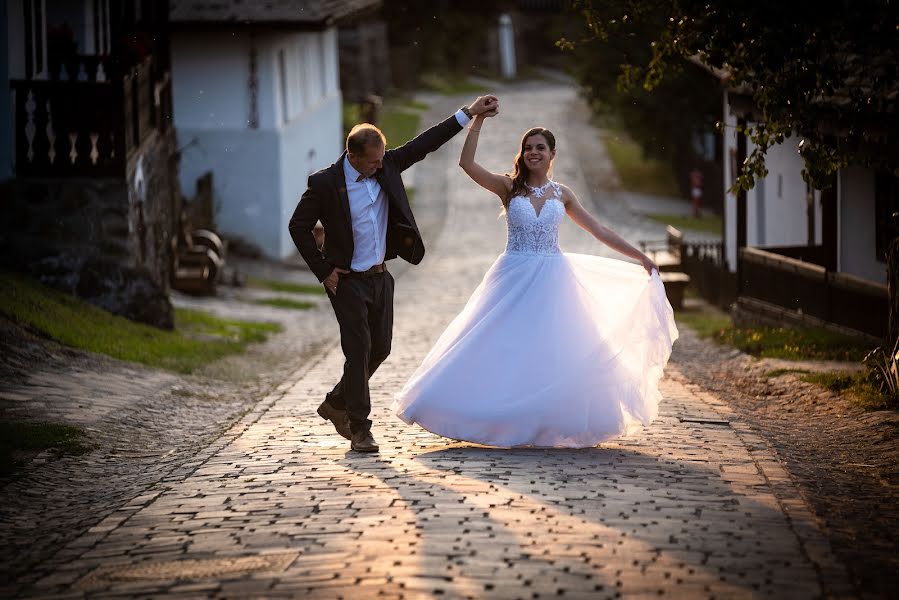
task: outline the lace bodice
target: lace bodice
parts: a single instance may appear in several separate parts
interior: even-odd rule
[[[557,254],[561,252],[558,243],[558,229],[565,215],[564,204],[561,199],[561,187],[556,182],[551,182],[546,193],[547,197],[539,213],[537,213],[530,199],[525,196],[515,196],[510,201],[506,212],[508,235],[506,253],[515,254]]]

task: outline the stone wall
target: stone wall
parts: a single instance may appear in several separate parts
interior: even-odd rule
[[[10,268],[31,274],[47,284],[78,296],[113,313],[163,328],[173,327],[173,312],[168,296],[172,265],[170,241],[175,232],[180,194],[177,185],[174,133],[170,130],[161,134],[154,130],[129,157],[125,178],[13,179],[4,184],[0,198],[0,259]]]

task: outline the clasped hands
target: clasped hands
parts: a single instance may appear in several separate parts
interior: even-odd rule
[[[497,97],[492,95],[487,95],[479,97],[469,105],[468,109],[473,117],[492,117],[497,115],[499,111],[499,101]]]

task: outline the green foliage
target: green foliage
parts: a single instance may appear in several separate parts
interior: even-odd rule
[[[616,132],[609,132],[609,135],[603,136],[603,141],[624,189],[634,192],[668,196],[679,196],[679,191],[673,175],[670,163],[646,157],[641,147],[629,139],[625,134]]]
[[[0,273],[0,313],[65,345],[125,360],[184,373],[191,373],[206,364],[226,355],[242,351],[248,344],[262,341],[271,333],[282,330],[277,324],[246,322],[219,318],[199,311],[175,309],[175,331],[166,331],[113,315],[74,297],[52,290],[33,281],[17,275]]]
[[[688,230],[719,234],[722,234],[722,220],[720,216],[708,213],[703,216],[699,217],[657,214],[647,214],[646,216],[651,219],[665,224],[669,224],[681,230]]]
[[[878,347],[874,349],[863,359],[867,370],[867,382],[894,406],[899,406],[899,339],[898,339],[889,353]]]
[[[498,3],[479,0],[454,0],[450,2],[384,2],[381,11],[382,16],[390,25],[388,32],[391,48],[412,48],[419,72],[439,72],[454,76],[486,69],[484,46],[489,30],[496,27],[498,16],[503,7]]]
[[[835,171],[850,163],[899,172],[896,132],[899,128],[899,113],[896,109],[899,54],[895,28],[899,18],[899,4],[885,0],[813,3],[760,0],[755,2],[710,4],[696,0],[607,0],[600,4],[591,0],[573,0],[574,8],[583,14],[587,33],[580,41],[560,40],[560,46],[578,48],[592,41],[607,45],[613,54],[618,46],[629,48],[630,41],[651,39],[649,47],[633,53],[625,52],[621,61],[619,82],[623,89],[653,91],[668,99],[667,82],[679,80],[685,61],[692,59],[716,70],[731,88],[749,95],[754,106],[752,123],[744,130],[754,147],[733,187],[750,190],[757,178],[765,174],[764,157],[767,150],[795,132],[803,136],[800,151],[805,161],[804,179],[820,190],[828,186]]]
[[[270,298],[267,298],[255,300],[253,303],[286,309],[299,310],[307,310],[313,308],[316,304],[311,302],[303,301],[298,301],[290,298],[282,297],[274,297]]]
[[[325,293],[323,286],[320,284],[303,284],[258,278],[254,277],[249,277],[246,284],[251,287],[268,289],[274,291],[291,293],[314,294],[321,295]]]
[[[80,455],[88,452],[93,448],[85,439],[85,433],[79,428],[66,425],[42,423],[18,423],[0,422],[0,476],[5,476],[11,474],[21,466],[17,455],[24,452],[38,452],[46,450],[53,450],[56,455]]]
[[[622,35],[597,35],[596,27],[608,20],[619,18],[621,1],[609,1],[584,12],[583,30],[572,33],[582,39],[576,45],[561,43],[573,50],[571,63],[574,76],[578,79],[594,113],[605,119],[614,119],[641,148],[645,156],[662,161],[668,168],[667,180],[676,174],[684,178],[693,166],[702,166],[704,171],[720,171],[720,165],[703,163],[703,157],[697,156],[692,143],[693,135],[714,132],[716,122],[721,119],[722,94],[720,85],[713,76],[700,67],[679,59],[673,62],[668,78],[651,90],[635,84],[636,70],[632,67],[652,60],[652,42],[664,31],[665,22],[661,13],[649,13],[637,24],[630,18]]]

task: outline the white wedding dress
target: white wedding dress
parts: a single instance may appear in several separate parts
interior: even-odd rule
[[[649,424],[658,415],[659,381],[678,334],[661,280],[655,270],[650,277],[641,266],[623,261],[588,255],[562,253],[558,244],[559,225],[566,215],[558,184],[551,183],[539,215],[528,197],[512,197],[507,210],[508,239],[505,252],[498,257],[464,307],[446,329],[393,402],[392,408],[405,423],[418,425],[444,437],[495,446],[589,447]]]

